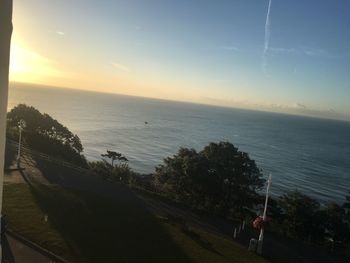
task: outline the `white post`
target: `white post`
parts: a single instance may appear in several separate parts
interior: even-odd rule
[[[266,218],[267,207],[268,203],[269,193],[270,188],[272,179],[272,175],[270,174],[268,179],[267,186],[265,202],[264,210],[263,215],[263,222],[265,222]],[[264,227],[262,227],[260,231],[260,233],[258,243],[257,252],[258,254],[262,254],[262,250],[264,234]]]
[[[236,239],[237,235],[237,229],[235,227],[234,230],[233,238]]]
[[[242,231],[244,231],[246,222],[245,223],[245,219],[242,224]]]
[[[10,46],[12,31],[12,0],[1,0],[0,3],[0,69],[0,213],[2,210],[3,180],[4,172],[4,160],[5,150],[6,128],[6,123],[7,105],[8,99],[9,65]],[[0,262],[2,257],[2,250],[0,245]],[[0,231],[1,229],[1,220],[0,222]]]

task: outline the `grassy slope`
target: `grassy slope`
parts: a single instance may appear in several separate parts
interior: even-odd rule
[[[13,184],[10,185],[4,184],[3,209],[3,214],[7,215],[9,222],[9,228],[19,233],[43,247],[48,248],[60,255],[64,255],[70,258],[69,249],[62,235],[54,228],[50,222],[45,222],[44,217],[46,215],[37,204],[27,185],[21,184]]]
[[[39,185],[32,187],[22,184],[4,185],[4,213],[8,215],[10,227],[29,239],[58,254],[75,262],[216,262],[265,262],[264,260],[251,254],[234,242],[222,238],[199,229],[191,229],[185,232],[178,225],[166,223],[140,207],[123,201],[114,201],[88,193],[67,190],[57,187]],[[44,217],[47,213],[50,220],[45,224]]]

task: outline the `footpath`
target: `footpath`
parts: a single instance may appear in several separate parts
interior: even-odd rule
[[[2,262],[5,263],[52,263],[57,262],[46,256],[15,238],[10,235],[6,234],[2,241],[3,257]]]

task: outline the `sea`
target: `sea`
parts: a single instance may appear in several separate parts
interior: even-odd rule
[[[99,160],[106,150],[113,150],[123,153],[129,160],[129,165],[138,172],[149,174],[153,173],[157,165],[161,164],[164,158],[176,154],[180,147],[187,147],[200,150],[210,142],[228,141],[237,146],[239,150],[247,152],[262,170],[265,177],[272,173],[272,182],[271,191],[274,196],[279,196],[293,190],[298,190],[318,200],[322,203],[331,202],[343,203],[350,190],[350,122],[305,117],[274,113],[218,107],[187,103],[68,89],[54,88],[46,88],[33,85],[12,84],[10,88],[8,110],[20,103],[24,103],[50,115],[66,126],[80,137],[84,148],[84,153],[88,160]]]

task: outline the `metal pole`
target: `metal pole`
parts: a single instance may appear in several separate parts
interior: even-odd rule
[[[22,133],[23,131],[26,126],[26,122],[22,119],[21,119],[18,124],[19,132],[19,139],[18,148],[17,163],[17,167],[20,168],[21,152]]]
[[[266,219],[267,205],[268,205],[269,193],[270,188],[272,179],[272,175],[270,173],[268,180],[267,188],[266,193],[265,203],[263,215],[263,221],[264,223]],[[264,226],[262,226],[259,237],[257,251],[258,254],[262,254],[262,250],[264,234]]]
[[[4,169],[5,141],[6,137],[6,117],[7,111],[8,93],[9,71],[10,44],[11,40],[12,30],[12,0],[0,0],[0,66],[0,213],[2,209],[3,183]],[[2,258],[2,250],[0,244],[0,263]],[[0,232],[1,230],[1,219],[0,221]]]

